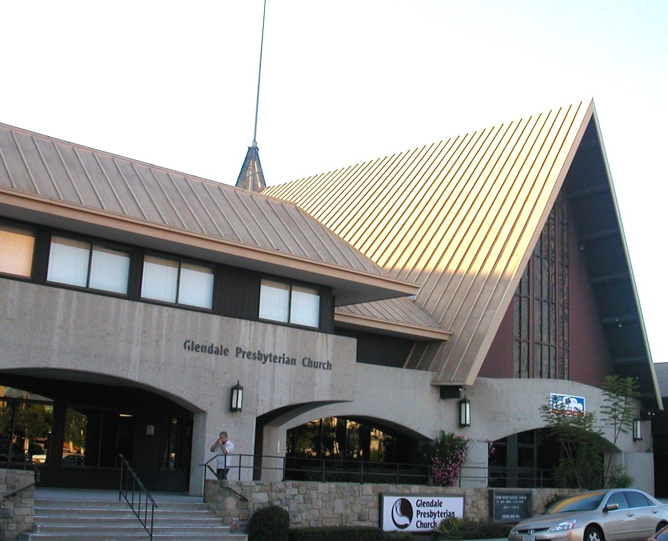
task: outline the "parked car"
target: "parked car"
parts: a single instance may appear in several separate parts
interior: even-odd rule
[[[523,521],[513,527],[509,535],[509,541],[550,541],[554,540],[575,541],[644,541],[668,524],[668,507],[642,491],[630,489],[610,489],[575,494],[560,500],[549,506],[543,514]]]
[[[657,532],[652,536],[647,540],[649,541],[668,541],[668,525]]]

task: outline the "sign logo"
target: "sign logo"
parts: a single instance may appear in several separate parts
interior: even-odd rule
[[[409,500],[405,498],[397,499],[392,507],[391,515],[392,521],[398,529],[406,529],[411,523],[413,519],[413,507]]]

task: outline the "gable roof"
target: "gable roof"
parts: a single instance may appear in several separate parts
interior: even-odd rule
[[[155,249],[167,249],[174,246],[191,256],[332,286],[338,302],[345,303],[375,300],[416,293],[418,287],[405,280],[391,277],[373,262],[292,203],[52,138],[0,123],[0,206],[6,216],[78,231],[112,237],[124,233],[117,240],[138,242]]]
[[[405,367],[433,371],[435,385],[472,385],[514,294],[522,274],[589,126],[594,126],[595,140],[605,164],[593,102],[579,103],[495,127],[452,138],[436,144],[266,189],[264,193],[294,202],[399,279],[413,280],[422,286],[414,301],[452,335],[448,343],[418,343]],[[612,208],[607,210],[616,225],[614,234],[622,248],[620,265],[625,267],[640,332],[636,362],[640,357],[649,395],[659,396],[616,205],[606,164],[604,184],[594,187],[611,197]]]

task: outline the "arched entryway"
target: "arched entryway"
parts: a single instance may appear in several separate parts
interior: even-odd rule
[[[22,461],[32,461],[40,469],[42,486],[92,488],[117,488],[119,480],[120,453],[127,459],[149,490],[188,491],[192,446],[193,412],[169,398],[147,389],[131,386],[118,379],[82,373],[52,371],[49,377],[35,377],[4,372],[0,375],[0,445],[12,453],[0,453],[0,462],[5,457],[7,465],[15,467]]]

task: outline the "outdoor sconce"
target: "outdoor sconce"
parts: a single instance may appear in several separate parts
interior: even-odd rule
[[[243,393],[243,389],[238,380],[237,384],[232,387],[231,391],[230,412],[242,412]]]
[[[638,418],[633,420],[633,440],[635,441],[639,441],[643,439],[642,434],[642,423],[641,419]]]
[[[471,427],[471,416],[472,412],[471,407],[471,402],[465,395],[464,398],[459,401],[459,427]]]

